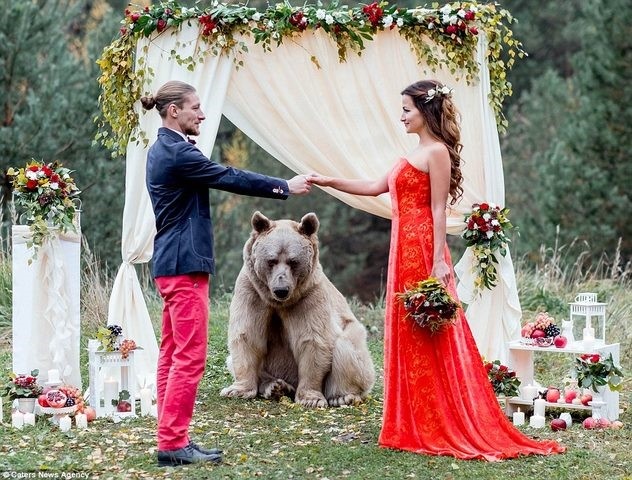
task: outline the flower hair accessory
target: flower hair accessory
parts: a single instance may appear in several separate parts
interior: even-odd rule
[[[438,87],[429,89],[426,96],[424,103],[427,103],[431,101],[435,98],[446,97],[451,97],[454,90],[446,86]]]

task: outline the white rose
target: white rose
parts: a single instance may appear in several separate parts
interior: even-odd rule
[[[441,93],[444,95],[449,95],[451,92],[450,88],[446,86],[443,86],[441,89]]]
[[[253,20],[257,22],[261,19],[262,14],[259,12],[257,12],[253,14],[252,19]]]
[[[447,15],[444,14],[441,19],[442,23],[446,24],[450,23],[450,16],[449,14]]]
[[[487,231],[486,234],[487,238],[490,239],[493,237],[494,233],[493,231]]]
[[[458,20],[458,17],[455,15],[454,15],[450,17],[449,22],[451,24],[457,24]]]
[[[387,28],[388,28],[392,25],[393,21],[393,17],[391,15],[387,15],[389,16],[384,17],[383,22],[384,27]]]
[[[28,169],[25,173],[26,178],[27,178],[30,180],[36,180],[37,178],[37,173],[29,170]]]
[[[404,20],[402,18],[398,18],[396,23],[398,27],[402,27],[404,23]]]
[[[488,213],[484,213],[486,214],[483,214],[482,218],[487,222],[491,219],[491,215]]]
[[[52,183],[50,183],[50,188],[53,190],[57,190],[59,187],[58,183],[56,182]]]
[[[325,18],[326,14],[327,15],[325,10],[323,9],[318,9],[316,12],[316,17],[321,20]]]
[[[434,88],[427,91],[427,95],[429,98],[433,98],[436,94],[436,90]]]
[[[328,14],[325,18],[325,23],[329,25],[332,25],[334,23],[334,19],[332,15]]]
[[[499,226],[500,224],[500,223],[497,219],[493,219],[491,222],[491,225],[494,226]]]
[[[457,16],[458,16],[462,18],[464,18],[466,13],[464,9],[460,9],[459,11],[458,9]]]
[[[443,14],[445,15],[449,15],[451,12],[451,7],[449,4],[445,4],[439,11]]]
[[[267,27],[271,29],[274,28],[274,24],[273,21],[269,20],[267,23]]]

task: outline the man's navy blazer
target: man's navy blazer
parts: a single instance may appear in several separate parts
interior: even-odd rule
[[[213,232],[210,211],[209,188],[217,189],[244,195],[272,198],[286,199],[290,193],[286,180],[224,166],[210,160],[196,147],[187,141],[175,131],[163,127],[158,130],[157,141],[149,148],[146,169],[146,184],[153,207],[157,232],[154,240],[153,267],[153,277],[178,275],[196,272],[214,273]]]

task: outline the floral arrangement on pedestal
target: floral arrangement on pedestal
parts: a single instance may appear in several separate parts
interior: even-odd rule
[[[122,327],[118,325],[109,325],[106,327],[100,327],[97,332],[96,336],[100,343],[99,351],[108,352],[120,352],[123,359],[128,357],[130,352],[141,347],[137,346],[134,340],[124,338],[122,334]]]
[[[518,395],[521,382],[516,375],[515,371],[502,364],[500,360],[489,361],[483,360],[484,366],[493,389],[496,396],[514,397]]]
[[[17,374],[12,372],[5,376],[4,382],[0,387],[0,396],[13,400],[21,398],[36,398],[42,393],[43,387],[37,383],[37,378],[39,374],[39,370],[35,369],[30,372],[30,374]]]
[[[79,197],[80,192],[71,176],[72,171],[58,162],[44,163],[32,159],[22,168],[17,169],[10,167],[6,173],[13,187],[14,203],[25,215],[25,221],[33,235],[26,245],[34,248],[34,258],[37,254],[37,250],[52,233],[51,228],[58,229],[62,234],[71,231],[76,232],[75,217],[78,210],[75,201]]]
[[[483,288],[491,289],[498,284],[498,274],[496,266],[498,262],[497,253],[505,257],[510,240],[506,233],[514,227],[508,219],[509,209],[501,207],[492,203],[481,203],[473,204],[471,213],[465,216],[466,227],[461,236],[465,239],[466,245],[471,248],[474,256],[473,269],[475,275],[474,286],[475,292],[480,292]]]
[[[430,277],[427,279],[419,282],[412,288],[396,295],[402,301],[408,316],[414,320],[421,327],[426,328],[433,334],[454,323],[460,305],[451,297],[443,285],[436,278]]]
[[[481,4],[474,1],[449,3],[441,7],[435,2],[431,8],[405,8],[383,1],[351,7],[341,5],[335,0],[328,5],[324,4],[293,6],[288,3],[271,4],[263,11],[244,5],[214,2],[208,7],[184,7],[176,1],[157,2],[149,6],[128,7],[121,22],[120,37],[105,48],[98,62],[102,72],[99,81],[102,91],[99,99],[103,115],[97,120],[100,130],[96,138],[115,153],[124,154],[128,140],[138,140],[134,134],[138,126],[138,114],[134,110],[134,102],[143,95],[143,88],[152,74],[143,61],[135,71],[136,44],[139,38],[162,34],[170,29],[176,30],[197,21],[200,39],[194,56],[183,58],[174,50],[172,59],[192,70],[207,55],[233,54],[237,66],[243,65],[246,48],[242,38],[249,35],[267,51],[311,29],[324,31],[337,44],[340,61],[345,61],[349,49],[359,54],[378,32],[394,30],[406,39],[417,56],[435,70],[442,67],[452,71],[462,71],[469,82],[475,81],[479,67],[475,53],[480,32],[486,36],[486,59],[490,74],[490,102],[496,114],[500,131],[508,125],[502,111],[502,100],[512,93],[511,83],[507,81],[506,71],[512,68],[516,57],[524,57],[521,43],[515,39],[509,26],[514,20],[510,13],[495,3]],[[310,55],[311,61],[319,68],[318,59]],[[427,37],[435,44],[428,44]]]
[[[608,356],[604,356],[598,353],[583,354],[576,358],[574,364],[578,385],[583,388],[589,388],[596,392],[599,392],[599,387],[603,387],[607,386],[611,391],[621,391],[622,387],[622,378],[624,375],[620,367],[615,364],[611,352]]]

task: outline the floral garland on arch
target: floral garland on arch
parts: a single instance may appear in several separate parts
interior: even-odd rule
[[[286,2],[268,6],[263,12],[245,5],[237,5],[214,2],[209,8],[183,7],[176,1],[164,1],[151,6],[126,8],[121,29],[121,36],[104,49],[98,63],[102,71],[99,81],[102,91],[99,100],[102,114],[96,119],[99,130],[95,138],[116,154],[124,155],[128,141],[137,141],[138,116],[134,110],[134,102],[143,95],[142,88],[152,73],[140,58],[136,71],[134,56],[138,39],[178,29],[185,23],[198,22],[201,42],[195,57],[181,58],[175,50],[171,54],[173,59],[191,69],[207,55],[247,52],[246,46],[238,39],[249,34],[267,51],[308,29],[325,31],[337,45],[340,62],[345,61],[349,50],[360,53],[379,31],[396,30],[407,40],[419,60],[424,60],[433,70],[444,65],[453,73],[462,72],[469,83],[477,77],[479,67],[475,55],[479,32],[487,36],[487,58],[491,87],[490,102],[495,112],[500,130],[505,130],[507,122],[502,112],[502,102],[513,90],[506,78],[506,71],[512,68],[516,56],[522,57],[526,54],[508,26],[514,21],[510,13],[493,3],[479,4],[473,1],[449,3],[441,7],[435,2],[428,8],[401,8],[384,1],[354,7],[340,6],[335,0],[327,6],[322,4],[293,6]],[[237,66],[243,65],[242,55],[235,55]],[[425,41],[426,37],[434,41],[434,46]],[[318,66],[318,59],[312,56],[311,60]]]
[[[498,262],[497,252],[506,257],[508,244],[511,241],[505,233],[515,228],[508,219],[509,209],[501,207],[492,203],[482,203],[472,205],[472,212],[465,216],[466,227],[461,236],[465,239],[466,245],[472,248],[474,259],[472,268],[475,273],[474,287],[475,293],[479,293],[483,288],[491,289],[498,284],[498,274],[496,266]]]

